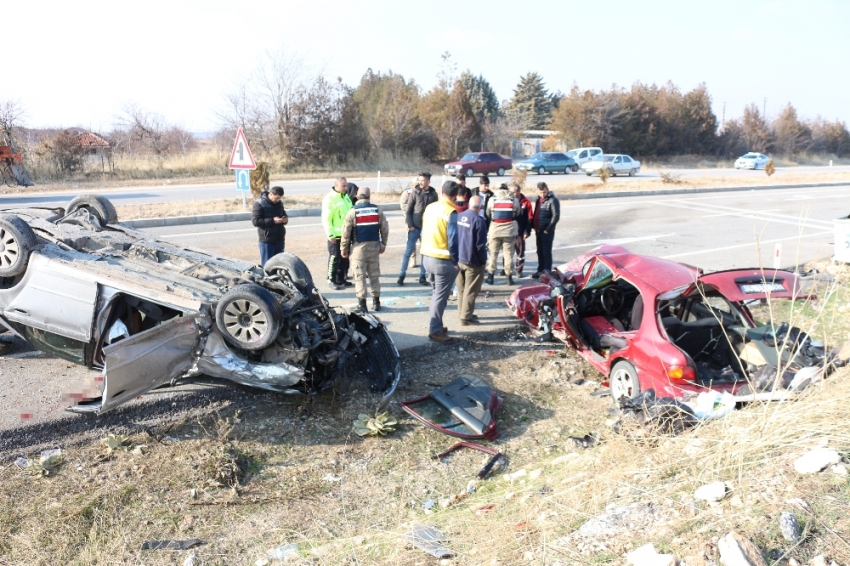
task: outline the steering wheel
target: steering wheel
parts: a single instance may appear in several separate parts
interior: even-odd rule
[[[615,315],[624,307],[625,296],[623,291],[618,285],[611,285],[602,289],[600,296],[600,302],[604,312],[609,315]]]

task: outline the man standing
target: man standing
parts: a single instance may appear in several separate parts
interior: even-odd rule
[[[536,241],[538,261],[538,269],[531,277],[537,279],[541,274],[552,270],[552,251],[556,226],[560,216],[560,205],[558,199],[549,190],[546,182],[539,182],[537,186],[538,190],[538,196],[535,206],[532,223],[536,234]]]
[[[458,265],[459,269],[457,279],[458,301],[458,313],[461,326],[466,326],[479,323],[478,317],[474,313],[476,298],[482,286],[484,279],[484,267],[486,260],[487,233],[485,220],[478,214],[482,204],[481,196],[472,196],[469,201],[469,209],[458,214]]]
[[[347,285],[346,274],[348,267],[348,260],[341,255],[340,242],[344,218],[353,205],[347,193],[347,181],[344,177],[340,177],[336,181],[332,189],[324,198],[322,204],[322,215],[321,219],[327,238],[327,245],[329,257],[328,264],[328,282],[330,287],[335,290],[343,289]]]
[[[487,215],[491,220],[491,225],[488,231],[489,255],[487,265],[486,282],[490,285],[494,284],[494,277],[500,247],[503,254],[503,263],[508,285],[513,285],[513,250],[518,230],[515,218],[519,213],[520,209],[518,200],[514,198],[508,189],[507,184],[502,184],[496,194],[488,201]]]
[[[273,256],[283,252],[285,247],[285,226],[288,222],[288,218],[283,206],[282,199],[284,192],[283,187],[275,186],[268,191],[264,191],[254,203],[252,210],[252,224],[257,228],[261,261],[261,267]]]
[[[427,205],[437,201],[437,193],[430,185],[431,173],[425,172],[419,174],[417,186],[411,191],[404,209],[406,222],[408,229],[407,242],[402,261],[400,273],[397,283],[403,286],[410,257],[415,251],[416,242],[421,238],[423,215]],[[419,284],[428,285],[425,275],[424,261],[420,268]]]
[[[442,187],[442,194],[440,200],[428,206],[423,215],[421,252],[423,256],[423,263],[428,273],[432,289],[432,294],[429,310],[429,339],[443,343],[451,342],[452,338],[448,336],[446,328],[443,324],[443,314],[458,271],[457,213],[455,209],[454,199],[457,195],[458,186],[453,180],[447,180]]]
[[[509,186],[515,199],[517,199],[520,205],[520,212],[516,219],[517,223],[518,233],[515,242],[515,259],[517,276],[522,278],[525,259],[525,241],[529,236],[531,232],[533,217],[533,207],[529,200],[522,194],[520,185],[512,182]]]
[[[491,218],[485,213],[488,209],[489,200],[495,195],[490,189],[490,181],[488,176],[483,175],[480,180],[478,190],[478,195],[482,197],[482,206],[480,214],[485,218],[486,224],[488,231],[491,223]]]
[[[385,252],[389,231],[389,226],[384,214],[379,207],[370,202],[370,188],[364,187],[358,189],[356,196],[357,202],[351,210],[346,214],[343,225],[340,246],[343,258],[350,258],[353,264],[355,281],[355,292],[361,312],[367,312],[366,298],[367,294],[366,278],[368,277],[373,299],[372,309],[380,312],[380,272],[379,255]]]

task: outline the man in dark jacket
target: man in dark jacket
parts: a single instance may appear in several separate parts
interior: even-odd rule
[[[537,280],[542,272],[552,271],[552,250],[554,241],[555,229],[560,217],[560,205],[558,199],[549,190],[546,182],[539,182],[537,186],[538,190],[538,198],[535,206],[532,223],[536,234],[536,241],[538,261],[538,269],[531,277]]]
[[[482,199],[482,206],[480,214],[485,220],[488,231],[492,220],[486,215],[487,208],[489,201],[495,194],[490,189],[490,181],[488,176],[484,175],[480,179],[477,193]]]
[[[285,226],[288,222],[288,218],[283,206],[282,199],[284,192],[283,187],[275,186],[268,191],[264,191],[258,199],[254,202],[252,210],[252,225],[257,227],[261,260],[261,266],[265,265],[268,260],[275,255],[283,252],[285,247]]]
[[[520,185],[512,182],[509,186],[515,198],[519,201],[520,207],[520,212],[516,219],[518,227],[518,234],[515,241],[515,257],[516,269],[518,277],[522,277],[525,260],[525,241],[530,235],[532,227],[533,217],[533,207],[530,201],[521,193],[522,189]]]
[[[420,239],[422,227],[422,219],[425,208],[430,204],[438,201],[438,196],[434,188],[430,186],[431,173],[423,172],[418,177],[417,186],[413,188],[409,196],[404,210],[407,227],[407,239],[406,248],[403,256],[400,273],[397,283],[403,286],[410,257],[415,251],[416,242]],[[426,279],[424,264],[420,264],[420,272],[419,283],[423,285],[430,285]]]
[[[476,298],[481,289],[484,279],[484,272],[487,255],[487,233],[485,220],[478,214],[482,204],[482,198],[476,195],[469,198],[469,208],[458,215],[457,227],[458,239],[458,275],[456,281],[458,296],[458,313],[461,325],[465,326],[479,323],[478,317],[474,313]]]

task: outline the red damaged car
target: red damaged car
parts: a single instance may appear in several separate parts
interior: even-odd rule
[[[558,268],[552,275],[542,275],[539,283],[517,288],[508,300],[509,308],[541,338],[556,338],[571,346],[605,376],[613,398],[632,397],[653,388],[658,397],[684,397],[711,389],[737,394],[800,389],[823,376],[825,368],[840,364],[840,360],[824,353],[824,346],[795,327],[758,323],[751,308],[767,299],[804,299],[796,274],[774,269],[745,269],[704,274],[701,269],[667,260],[634,254],[621,246],[603,245]]]

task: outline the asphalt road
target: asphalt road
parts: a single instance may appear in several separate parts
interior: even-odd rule
[[[776,244],[781,244],[780,266],[789,267],[833,255],[833,219],[850,214],[850,183],[846,186],[799,190],[771,190],[667,196],[625,197],[562,202],[562,219],[556,232],[554,259],[556,266],[601,243],[620,244],[637,253],[660,256],[713,270],[772,265]],[[101,426],[91,417],[68,415],[63,410],[71,393],[80,391],[85,381],[93,377],[89,370],[29,349],[18,341],[12,354],[0,359],[0,450],[20,445],[21,433],[60,444],[64,427]],[[417,269],[409,270],[407,284],[401,288],[395,283],[404,246],[404,222],[399,212],[389,213],[390,245],[382,260],[382,318],[400,349],[427,343],[427,312],[430,290],[417,284]],[[147,229],[151,233],[178,244],[252,261],[259,261],[255,230],[247,221]],[[287,233],[287,250],[302,256],[312,272],[317,285],[334,305],[352,306],[356,303],[353,290],[330,291],[324,281],[327,254],[324,235],[317,217],[292,218]],[[454,303],[449,303],[445,320],[451,334],[458,335],[470,330],[485,332],[517,324],[504,305],[511,290],[502,277],[497,277],[495,286],[486,286],[476,309],[483,322],[480,327],[459,327]],[[145,402],[155,410],[167,413],[170,405],[192,407],[210,402],[206,397],[225,398],[232,393],[206,390],[184,399],[186,388],[178,388],[177,393],[157,392],[116,412],[116,419],[143,420]],[[533,240],[529,240],[527,275],[536,267]],[[434,350],[447,346],[432,343]],[[461,341],[449,347],[463,347]],[[44,436],[50,430],[58,435]],[[526,276],[519,284],[530,282]]]
[[[167,185],[147,187],[128,187],[112,189],[98,189],[99,193],[107,196],[117,205],[125,205],[167,202],[182,202],[231,198],[239,196],[234,182],[225,184],[188,185]],[[659,177],[661,171],[680,175],[682,179],[701,177],[748,178],[755,176],[763,178],[765,172],[728,169],[666,169],[662,170],[644,170],[635,177],[619,177],[609,180],[609,183],[627,183]],[[0,196],[0,209],[18,206],[65,206],[80,190],[63,192]],[[329,190],[333,183],[333,179],[272,181],[285,187],[287,196],[306,194],[321,194]],[[850,166],[823,167],[819,166],[803,166],[801,167],[777,168],[774,178],[779,179],[787,175],[803,175],[817,173],[850,171]],[[529,181],[545,180],[549,183],[585,183],[589,179],[583,173],[565,175],[529,175]],[[386,190],[408,186],[414,177],[382,177],[381,188]],[[351,177],[349,181],[376,189],[377,177],[361,178]],[[491,183],[496,186],[500,183],[509,181],[510,177],[491,176]],[[442,172],[435,169],[432,184],[439,186]],[[479,176],[469,181],[469,186],[477,186]]]

